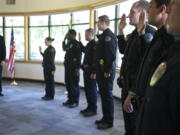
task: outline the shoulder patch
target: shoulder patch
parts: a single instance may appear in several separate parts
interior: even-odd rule
[[[111,37],[110,36],[106,36],[105,39],[106,43],[107,42],[111,41]]]
[[[152,87],[161,79],[164,74],[166,70],[167,66],[166,62],[162,62],[157,68],[153,74],[150,82],[150,86]]]
[[[153,38],[153,35],[150,33],[148,33],[145,35],[147,42],[151,42]]]

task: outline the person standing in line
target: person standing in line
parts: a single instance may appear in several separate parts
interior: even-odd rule
[[[94,30],[90,28],[85,31],[85,37],[88,42],[85,48],[81,42],[81,36],[79,33],[79,42],[80,40],[82,50],[85,54],[82,66],[81,66],[84,72],[83,74],[84,80],[84,86],[87,103],[88,104],[86,109],[80,111],[81,114],[86,117],[92,116],[97,114],[97,92],[96,75],[95,59],[96,43],[94,39]]]
[[[104,129],[111,128],[113,127],[114,115],[114,104],[112,90],[113,92],[113,82],[115,77],[116,67],[116,63],[115,63],[117,51],[117,38],[109,28],[110,21],[108,16],[107,15],[103,15],[98,18],[98,29],[103,32],[102,34],[97,36],[98,38],[96,53],[96,64],[97,72],[96,70],[97,76],[97,81],[99,89],[100,97],[101,95],[102,109],[103,115],[102,119],[98,120],[95,121],[95,125],[96,123],[98,129]]]
[[[77,107],[79,105],[80,87],[79,88],[80,73],[79,73],[81,62],[82,53],[81,51],[80,44],[76,39],[76,35],[77,35],[75,30],[74,29],[70,29],[72,30],[69,30],[65,37],[63,42],[62,45],[63,50],[66,52],[65,55],[64,61],[65,75],[65,80],[66,88],[68,92],[68,93],[67,99],[68,98],[64,103],[63,101],[63,106],[65,106],[71,108]]]
[[[179,60],[180,54],[180,16],[176,15],[180,12],[180,0],[172,0],[169,7],[167,11],[169,15],[167,21],[167,32],[174,36],[175,42],[172,44],[170,46],[167,57],[161,61],[161,63],[157,66],[152,75],[148,83],[145,94],[144,99],[142,104],[137,122],[136,135],[180,135],[180,82],[180,58]]]
[[[55,91],[54,77],[55,69],[55,53],[56,53],[55,49],[52,45],[52,43],[54,40],[54,39],[50,37],[46,37],[48,38],[45,38],[45,44],[47,47],[43,54],[42,52],[42,48],[40,47],[39,46],[39,50],[41,54],[43,57],[43,61],[42,65],[43,65],[44,76],[45,84],[46,84],[45,91],[45,96],[42,97],[43,100],[52,100],[54,99]]]
[[[0,96],[4,96],[2,93],[2,73],[3,65],[5,64],[6,52],[6,48],[4,38],[3,36],[0,36]]]
[[[120,78],[118,82],[119,85],[122,89],[121,97],[124,121],[125,133],[125,135],[134,135],[136,124],[137,113],[138,113],[136,109],[133,105],[131,101],[133,88],[136,80],[137,72],[141,63],[141,62],[146,50],[151,42],[152,41],[155,30],[155,29],[148,24],[146,23],[145,29],[144,32],[144,38],[145,44],[139,43],[138,26],[140,15],[142,12],[146,15],[149,7],[149,3],[147,1],[141,0],[134,3],[131,8],[129,16],[130,21],[130,25],[131,25],[135,26],[135,30],[129,36],[127,41],[125,40],[123,31],[126,26],[126,17],[124,13],[122,17],[119,26],[119,32],[118,39],[119,51],[124,54],[122,61],[120,72]]]

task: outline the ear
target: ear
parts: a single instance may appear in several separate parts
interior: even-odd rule
[[[162,13],[167,13],[167,7],[164,3],[160,8],[161,8],[160,11]]]

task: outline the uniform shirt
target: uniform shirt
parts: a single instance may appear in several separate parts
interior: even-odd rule
[[[44,53],[41,52],[42,57],[43,55],[43,64],[42,64],[44,68],[49,69],[52,71],[55,71],[55,61],[54,63],[55,59],[55,52],[56,54],[55,48],[51,45],[49,46],[48,46],[44,52]]]
[[[0,36],[0,62],[5,60],[6,56],[6,49],[4,39],[4,37]]]
[[[90,73],[95,73],[96,69],[95,64],[95,58],[96,44],[95,40],[92,40],[84,47],[82,43],[81,44],[81,48],[84,53],[85,53],[83,62],[82,67],[84,70]]]
[[[65,66],[71,66],[72,69],[79,69],[81,64],[81,60],[82,54],[80,46],[80,43],[76,40],[68,40],[70,41],[66,44],[64,41],[62,47],[64,48],[62,49],[66,52],[65,55],[64,62]]]
[[[157,66],[158,65],[159,65],[161,61],[167,57],[167,53],[171,44],[173,43],[173,37],[167,33],[166,29],[163,27],[156,31],[154,38],[152,42],[148,48],[146,52],[140,67],[137,76],[135,92],[138,96],[143,97],[144,95],[146,86],[152,75],[152,74]]]
[[[105,30],[102,34],[97,36],[98,38],[96,54],[96,59],[97,69],[102,71],[103,72],[110,73],[112,70],[113,65],[114,67],[116,57],[117,47],[117,39],[116,37],[109,28]]]
[[[140,111],[137,123],[136,135],[180,135],[180,82],[180,50],[180,41],[177,42],[171,46],[168,54],[168,58],[164,61],[166,66],[166,68],[161,68],[166,72],[160,76],[156,76],[158,79],[154,85],[148,85],[145,96],[145,100],[142,105],[141,111]]]
[[[155,30],[155,29],[150,26],[151,25],[146,25],[145,34],[144,38],[146,42],[143,44],[139,43],[138,36],[139,38],[138,34],[137,29],[134,30],[129,38],[127,42],[124,42],[125,38],[124,40],[121,36],[121,38],[117,38],[119,39],[118,42],[123,46],[121,43],[121,42],[126,44],[123,60],[121,67],[120,75],[124,76],[125,82],[125,88],[127,91],[131,91],[134,87],[137,74],[138,69],[145,52],[147,48],[151,41],[152,41]],[[120,49],[120,44],[119,47]]]

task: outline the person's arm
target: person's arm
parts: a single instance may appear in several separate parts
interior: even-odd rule
[[[50,66],[52,71],[54,71],[55,70],[53,64],[54,66],[55,54],[56,53],[54,48],[51,48],[49,51],[49,57],[48,55],[49,59],[49,66]]]
[[[105,39],[105,43],[104,48],[105,46],[104,51],[105,51],[104,53],[105,57],[104,62],[104,67],[105,73],[109,73],[108,74],[111,72],[113,64],[114,61],[115,63],[116,56],[117,46],[117,42],[116,38],[114,38],[111,36],[106,36]]]
[[[126,20],[126,16],[124,13],[121,18],[121,20],[119,24],[119,33],[117,37],[118,39],[118,44],[119,52],[122,54],[124,54],[127,43],[124,36],[124,29],[126,26],[127,25]]]
[[[2,37],[2,49],[3,51],[2,54],[3,52],[2,59],[4,62],[6,58],[6,48],[5,44],[4,37]]]
[[[125,39],[124,35],[119,35],[117,36],[118,40],[118,45],[119,51],[122,55],[123,54],[125,53],[125,49],[127,45],[127,41]]]
[[[79,41],[80,48],[82,52],[85,52],[85,47],[81,41]]]
[[[44,53],[42,53],[42,49],[40,45],[39,47],[39,51],[40,53],[44,58]]]

